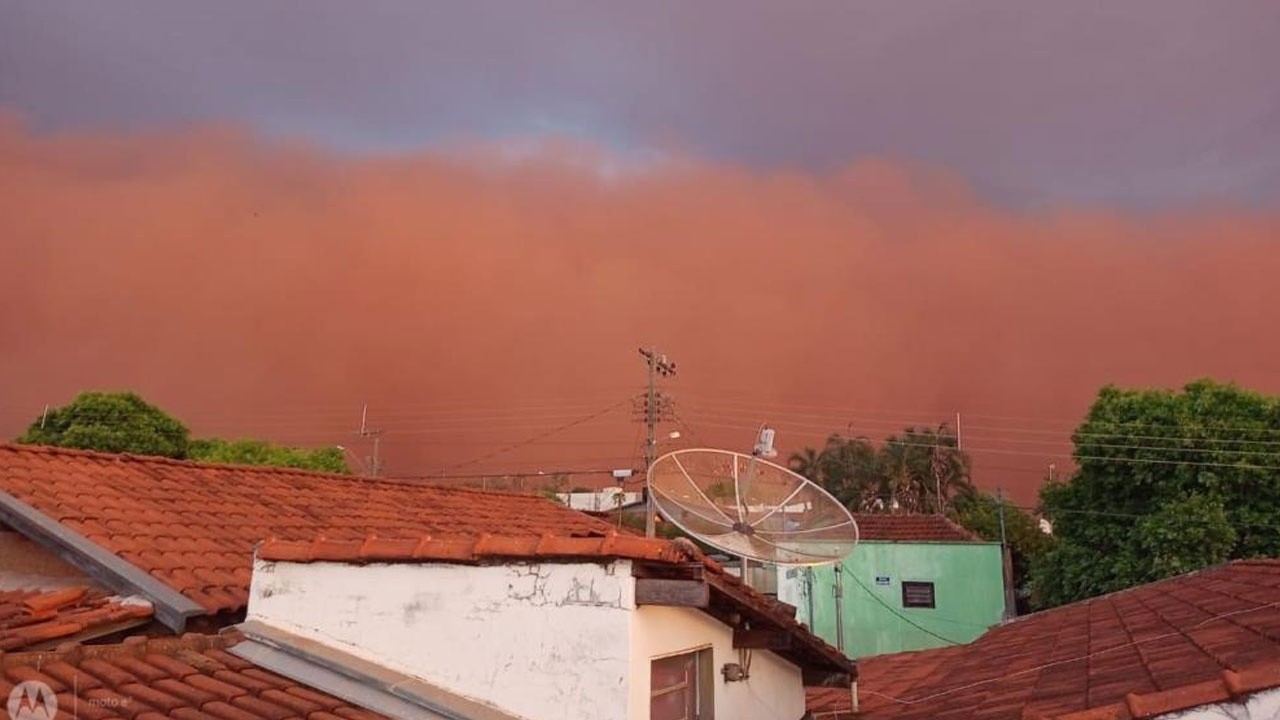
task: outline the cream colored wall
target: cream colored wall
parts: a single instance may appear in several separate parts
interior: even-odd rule
[[[631,648],[630,693],[627,717],[631,720],[644,720],[649,717],[650,663],[653,658],[711,647],[713,656],[714,710],[717,720],[797,720],[805,713],[805,701],[800,669],[769,651],[753,651],[749,680],[726,683],[721,674],[722,665],[739,662],[738,652],[732,647],[732,629],[704,613],[695,609],[657,606],[640,606],[631,616]]]

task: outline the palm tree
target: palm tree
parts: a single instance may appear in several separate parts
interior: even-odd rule
[[[788,460],[788,467],[795,472],[814,482],[820,482],[820,471],[821,453],[813,447],[806,447],[801,451],[793,453]]]
[[[970,477],[970,462],[968,456],[958,448],[956,439],[944,423],[935,430],[908,427],[901,436],[891,436],[882,450],[886,472],[893,479],[899,502],[910,511],[944,513],[947,498],[974,492]]]

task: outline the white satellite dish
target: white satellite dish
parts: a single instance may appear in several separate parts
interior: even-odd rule
[[[753,560],[784,565],[819,565],[837,561],[850,554],[858,540],[858,528],[850,512],[824,489],[798,474],[755,456],[719,449],[687,449],[671,452],[652,462],[646,479],[654,502],[662,516],[692,536],[726,552]]]

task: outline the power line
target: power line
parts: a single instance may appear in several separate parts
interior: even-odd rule
[[[632,399],[628,397],[596,412],[530,437],[524,440],[514,443],[464,462],[451,465],[448,469],[455,469],[478,463],[496,456],[530,445],[544,438],[596,419],[629,403]]]
[[[859,691],[881,697],[898,704],[913,705],[953,694],[957,692],[987,685],[1023,675],[1034,673],[1053,667],[1089,659],[1107,653],[1173,637],[1189,637],[1188,633],[1196,630],[1212,622],[1266,609],[1280,605],[1279,601],[1214,615],[1205,619],[1190,627],[1113,646],[1074,657],[1042,664],[1037,666],[962,685],[911,699],[899,698],[875,691],[865,690]]]
[[[1065,514],[1071,514],[1110,517],[1125,519],[1143,519],[1157,516],[1159,513],[1126,513],[1110,511],[1065,509],[1052,509],[1046,511],[1037,507],[1024,506],[1006,503],[1006,505],[1033,513],[1038,512],[1044,515]],[[1245,521],[1228,521],[1228,525],[1238,528],[1249,527],[1257,527],[1280,530],[1280,525],[1268,523],[1257,523]],[[1188,517],[1179,517],[1173,522],[1201,522],[1205,523],[1214,522],[1210,519],[1200,519]]]
[[[484,473],[460,474],[412,475],[400,475],[386,478],[390,480],[410,481],[457,480],[477,480],[501,478],[519,478],[544,477],[551,479],[558,475],[597,475],[602,474],[611,475],[615,468],[608,469],[562,469],[532,472],[528,471],[511,472],[499,471]]]
[[[900,613],[892,606],[887,603],[869,588],[855,575],[841,563],[837,565],[841,572],[849,576],[870,596],[878,603],[901,620],[935,638],[952,645],[960,645],[964,643],[943,636],[917,623],[907,616]]]
[[[825,410],[820,414],[808,414],[812,417],[823,417],[836,419],[859,414],[876,414],[889,416],[885,418],[866,419],[870,422],[891,422],[895,421],[910,424],[936,424],[937,420],[919,420],[921,416],[953,418],[955,409],[917,410],[879,410],[864,408],[810,405],[793,403],[770,404],[729,399],[713,399],[706,396],[692,395],[693,400],[701,399],[709,405],[723,405],[783,409],[792,408]],[[1227,430],[1243,432],[1260,432],[1280,435],[1280,427],[1262,428],[1250,426],[1191,425],[1183,423],[1149,423],[1138,421],[1116,421],[1094,420],[1128,427],[1182,430]],[[1089,420],[1087,414],[1080,418],[1037,418],[1025,416],[1009,416],[966,412],[965,416],[992,419],[1003,419],[1042,424],[1060,423],[1078,425]]]
[[[1217,442],[1247,444],[1271,445],[1280,446],[1280,440],[1258,440],[1238,438],[1213,438],[1197,436],[1175,435],[1149,435],[1129,434],[1116,432],[1058,431],[974,425],[968,425],[968,429],[1021,434],[1050,435],[1071,437],[1075,436],[1108,438],[1112,437],[1145,440],[1162,440],[1192,442]]]
[[[1267,450],[1235,449],[1220,449],[1197,447],[1185,447],[1117,444],[1086,441],[1081,443],[1076,443],[1076,446],[1119,449],[1126,449],[1150,451],[1163,451],[1209,453],[1230,453],[1255,456],[1259,455],[1280,457],[1280,452]],[[986,436],[978,438],[981,441],[1028,445],[1069,445],[1073,444],[1071,440],[1029,440]]]
[[[1200,461],[1183,461],[1148,458],[1131,458],[1100,456],[1058,452],[1032,452],[966,445],[966,454],[982,453],[1049,458],[1058,458],[1114,462],[1124,462],[1140,464],[1158,464],[1184,466],[1195,466],[1280,471],[1280,466]],[[912,443],[899,440],[885,440],[885,444],[894,444],[911,447],[934,448],[935,443]],[[742,429],[755,429],[751,426],[741,424],[703,423],[714,426]],[[776,427],[784,430],[793,426],[784,423],[775,423]],[[1000,442],[989,437],[989,441]],[[815,433],[808,433],[810,437]],[[944,435],[938,437],[950,437]],[[806,433],[796,433],[802,435]]]
[[[1280,447],[1280,440],[1262,440],[1242,438],[1217,438],[1194,435],[1146,435],[1117,432],[1098,432],[1063,430],[1047,430],[1000,426],[966,424],[966,429],[1021,434],[1050,435],[1067,438],[1078,436],[1127,439],[1142,439],[1204,443],[1229,443],[1267,445]],[[835,434],[840,426],[848,428],[854,425],[890,428],[897,433],[908,427],[936,427],[949,424],[952,418],[938,419],[897,419],[871,418],[854,415],[838,415],[769,411],[770,418],[784,417],[807,418],[831,421],[826,423],[803,420],[786,421],[792,427],[821,428]],[[732,420],[740,416],[732,411],[705,406],[708,410],[694,409],[695,414]],[[1166,427],[1176,430],[1193,430],[1196,426],[1179,425]],[[1201,425],[1207,430],[1219,431],[1228,429]],[[1032,442],[1025,440],[1007,440],[1007,442]],[[1264,431],[1261,427],[1252,431]]]

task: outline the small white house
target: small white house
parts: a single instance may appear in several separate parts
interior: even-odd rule
[[[642,502],[644,498],[643,493],[636,491],[626,491],[618,487],[607,487],[598,491],[557,493],[556,499],[568,508],[584,512],[597,513],[615,511],[634,506]]]
[[[614,534],[602,537],[498,537],[304,542],[269,541],[258,548],[244,633],[249,638],[305,656],[331,670],[347,665],[377,668],[385,685],[425,683],[436,692],[488,710],[442,716],[577,720],[639,720],[651,718],[798,720],[805,714],[805,684],[852,687],[855,664],[795,621],[793,608],[754,592],[698,553],[692,544]],[[368,679],[369,670],[347,674]]]

